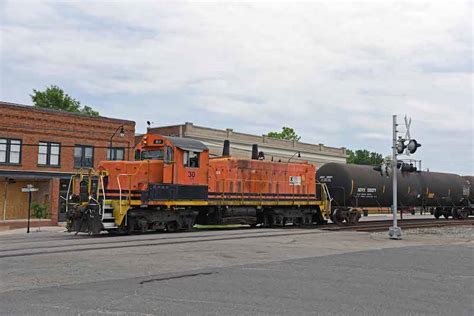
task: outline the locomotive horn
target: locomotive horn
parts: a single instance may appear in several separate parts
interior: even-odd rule
[[[228,140],[224,140],[223,151],[222,156],[227,157],[231,156],[230,155],[230,141]]]
[[[251,159],[253,160],[257,160],[259,159],[259,155],[258,146],[257,144],[253,144],[252,147],[252,154]]]

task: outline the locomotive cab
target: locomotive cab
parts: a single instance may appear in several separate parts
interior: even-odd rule
[[[147,205],[156,201],[176,201],[190,199],[207,199],[207,189],[201,194],[187,194],[190,188],[207,187],[207,166],[209,157],[207,147],[198,141],[194,140],[150,134],[145,134],[136,148],[135,161],[102,161],[98,169],[107,170],[108,174],[106,193],[114,195],[118,190],[125,194],[129,190],[141,194],[142,205]],[[160,191],[165,187],[167,193]]]

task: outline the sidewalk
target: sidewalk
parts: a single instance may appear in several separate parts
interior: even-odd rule
[[[40,231],[38,231],[39,227],[30,227],[30,235],[36,234],[47,233],[55,232],[60,233],[64,232],[66,230],[64,226],[47,226],[43,227],[40,227]],[[17,229],[0,230],[0,236],[13,235],[19,235],[24,234],[26,235],[27,228],[15,228]]]

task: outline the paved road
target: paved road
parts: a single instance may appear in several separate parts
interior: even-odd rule
[[[474,315],[474,276],[472,266],[474,257],[472,241],[461,238],[449,238],[441,241],[435,236],[412,236],[402,241],[390,241],[376,234],[345,232],[341,233],[300,230],[283,230],[229,231],[149,235],[107,238],[87,238],[55,233],[47,233],[30,236],[0,236],[0,313],[6,315],[24,314],[37,315],[97,315],[150,314],[189,315],[294,314],[347,314],[398,315],[403,314]]]

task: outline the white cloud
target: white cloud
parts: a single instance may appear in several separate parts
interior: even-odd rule
[[[287,125],[296,127],[305,141],[350,147],[367,147],[372,150],[389,152],[391,115],[408,113],[414,118],[413,129],[425,138],[422,143],[441,142],[460,137],[460,141],[448,145],[451,152],[461,152],[461,156],[451,157],[457,162],[448,168],[432,147],[423,146],[420,155],[431,169],[447,168],[451,171],[468,172],[473,160],[472,139],[458,135],[473,135],[472,56],[472,4],[468,2],[400,2],[285,2],[205,3],[141,1],[137,2],[62,2],[8,1],[3,4],[4,14],[0,23],[2,48],[2,73],[9,73],[8,80],[3,77],[0,97],[11,101],[22,100],[31,90],[52,83],[62,84],[80,95],[106,115],[134,117],[142,128],[148,116],[156,116],[155,122],[177,123],[188,121],[220,127],[232,127],[259,134]],[[120,115],[114,112],[113,104],[123,109]]]

